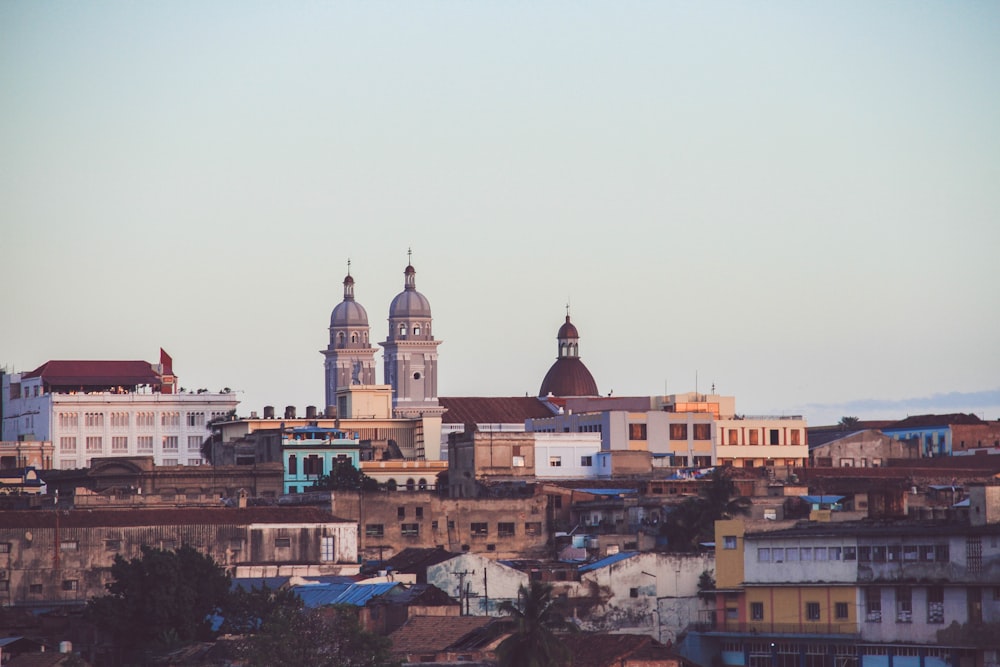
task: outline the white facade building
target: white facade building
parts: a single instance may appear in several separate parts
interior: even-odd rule
[[[62,469],[89,467],[93,458],[105,456],[153,456],[156,465],[201,465],[201,445],[210,434],[208,424],[233,412],[239,403],[233,393],[173,393],[176,378],[172,374],[170,357],[163,353],[159,365],[138,361],[50,361],[32,372],[3,375],[2,389],[3,441],[47,440],[53,444],[52,467]]]
[[[600,433],[561,433],[534,433],[535,465],[535,476],[539,481],[561,479],[598,479],[598,455],[601,450]]]

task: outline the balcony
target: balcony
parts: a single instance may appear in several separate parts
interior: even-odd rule
[[[761,635],[765,636],[778,635],[820,635],[828,637],[853,638],[861,637],[858,625],[852,622],[818,622],[782,623],[759,621],[742,622],[718,620],[709,620],[692,623],[689,628],[697,632],[708,633],[742,635]]]

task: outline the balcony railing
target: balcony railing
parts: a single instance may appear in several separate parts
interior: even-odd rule
[[[795,634],[860,636],[860,631],[856,623],[846,622],[818,622],[778,623],[759,621],[742,622],[732,621],[711,621],[701,621],[691,624],[691,629],[700,632],[770,635]]]

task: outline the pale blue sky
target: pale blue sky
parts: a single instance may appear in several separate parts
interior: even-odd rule
[[[570,299],[584,358],[603,393],[651,394],[717,387],[747,413],[801,413],[818,425],[846,414],[890,418],[945,409],[1000,418],[1000,7],[993,2],[837,2],[0,2],[0,245],[6,280],[0,295],[0,364],[23,372],[55,357],[156,359],[160,345],[173,355],[182,386],[240,390],[242,410],[323,403],[323,356],[330,310],[340,301],[348,257],[376,340],[385,339],[388,303],[402,287],[407,248],[412,246],[418,285],[434,309],[442,395],[534,395],[556,352],[555,335]]]

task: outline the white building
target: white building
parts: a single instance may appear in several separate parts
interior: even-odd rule
[[[809,460],[805,420],[798,416],[747,416],[735,414],[735,399],[731,397],[688,393],[660,397],[576,398],[564,399],[563,414],[527,420],[527,431],[558,433],[600,433],[602,451],[648,451],[656,457],[666,458],[673,467],[707,467],[720,464],[730,464],[736,467],[800,466]]]
[[[535,465],[535,478],[540,481],[563,479],[598,479],[598,455],[601,450],[601,442],[599,433],[563,433],[534,433]]]
[[[234,394],[202,391],[177,393],[171,358],[161,350],[160,364],[138,361],[50,361],[30,372],[2,375],[2,441],[47,441],[53,444],[52,466],[61,469],[89,467],[93,458],[105,456],[153,455],[156,465],[201,465],[201,445],[210,433],[208,423],[233,413],[238,403]]]

